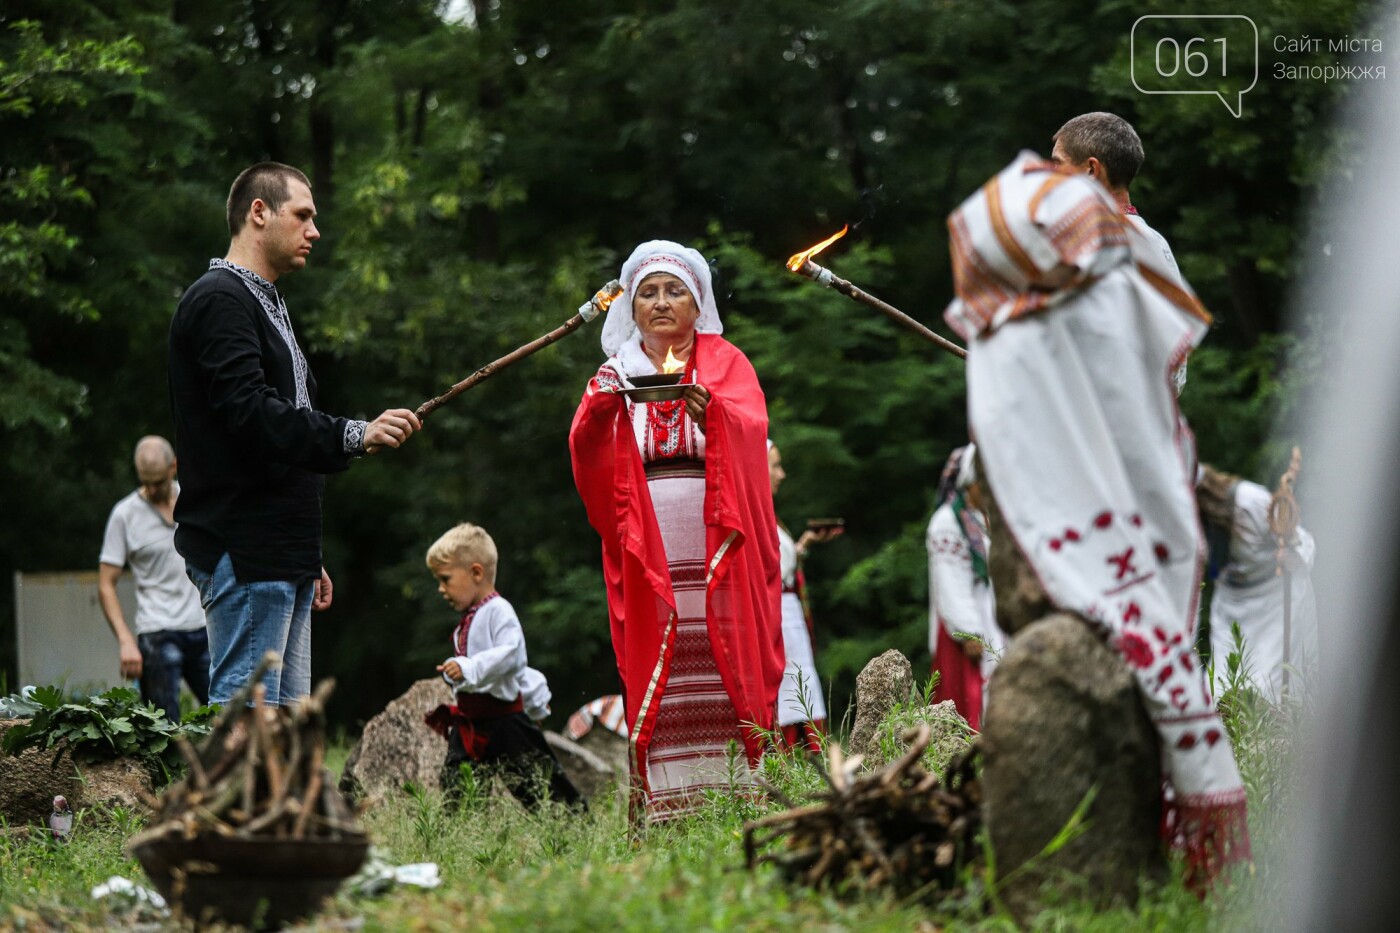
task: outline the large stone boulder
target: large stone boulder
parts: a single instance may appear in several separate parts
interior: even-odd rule
[[[576,744],[591,752],[606,763],[618,775],[618,779],[625,785],[629,771],[629,744],[626,738],[596,722],[585,734],[574,740]]]
[[[1027,627],[1011,641],[991,679],[983,727],[985,818],[1001,877],[1009,880],[1002,896],[1013,913],[1024,922],[1052,897],[1086,899],[1103,905],[1134,902],[1142,879],[1164,879],[1167,867],[1160,837],[1160,768],[1158,736],[1144,708],[1134,677],[1120,657],[1078,616],[1058,612]],[[1085,832],[1045,858],[1036,857],[1062,830],[1092,791]]]
[[[96,807],[119,807],[136,812],[146,812],[145,801],[153,791],[151,773],[138,759],[122,758],[101,762],[76,764],[66,749],[56,757],[53,749],[30,748],[15,757],[0,752],[0,817],[13,826],[32,824],[45,825],[55,796],[63,795],[75,810]],[[0,739],[12,728],[27,721],[23,720],[0,720]]]
[[[544,736],[548,745],[570,780],[586,800],[591,800],[613,789],[626,787],[626,769],[618,772],[613,765],[578,742],[551,731],[545,731]]]
[[[857,677],[856,692],[856,716],[850,740],[850,754],[878,754],[876,735],[880,723],[897,704],[909,702],[913,688],[913,676],[911,664],[898,650],[890,649],[869,662]]]
[[[366,724],[360,739],[349,754],[340,782],[341,790],[350,795],[375,799],[397,791],[410,781],[426,789],[441,788],[441,770],[447,755],[447,742],[424,723],[424,716],[440,705],[453,703],[453,692],[441,678],[429,678],[418,681]]]

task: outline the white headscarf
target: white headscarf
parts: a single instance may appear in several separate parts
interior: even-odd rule
[[[696,333],[721,334],[723,330],[713,293],[709,267],[704,257],[696,250],[671,241],[654,240],[639,244],[623,265],[620,278],[624,291],[610,306],[601,334],[601,346],[607,356],[623,359],[625,365],[640,356],[638,363],[645,361],[645,354],[640,352],[640,333],[633,318],[633,300],[637,286],[648,276],[657,273],[667,273],[677,276],[689,289],[699,308],[699,316],[696,322]],[[644,368],[627,366],[629,376],[653,372],[655,368],[649,364]],[[637,353],[624,353],[624,348],[637,347]]]
[[[965,490],[977,482],[977,473],[975,465],[976,453],[976,445],[970,442],[965,448],[959,464],[959,472],[957,478],[957,488]]]

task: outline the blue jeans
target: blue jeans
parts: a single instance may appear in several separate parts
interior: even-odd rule
[[[247,683],[265,652],[274,650],[282,659],[281,669],[265,675],[266,701],[269,705],[288,705],[310,692],[310,609],[316,581],[237,581],[229,555],[224,553],[211,574],[187,564],[188,573],[199,592],[206,615],[210,656],[209,702],[225,704]]]
[[[142,660],[140,687],[142,698],[165,711],[166,717],[175,723],[180,721],[180,686],[183,678],[201,705],[208,703],[210,667],[209,647],[206,628],[185,631],[156,631],[138,635],[137,640]]]

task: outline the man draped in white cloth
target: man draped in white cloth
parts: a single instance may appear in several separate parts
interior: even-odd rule
[[[1053,603],[1090,621],[1116,648],[1133,671],[1162,742],[1167,804],[1164,833],[1187,854],[1187,884],[1202,893],[1226,864],[1249,859],[1246,798],[1228,738],[1193,647],[1203,539],[1195,508],[1189,431],[1176,406],[1170,375],[1205,333],[1210,319],[1188,288],[1173,281],[1158,249],[1125,221],[1105,188],[1085,176],[1070,174],[1025,151],[949,217],[956,296],[944,316],[968,343],[969,418],[985,476],[1007,526]]]
[[[1091,176],[1107,189],[1119,211],[1137,230],[1145,235],[1161,252],[1164,266],[1175,284],[1182,285],[1183,281],[1171,248],[1165,237],[1146,222],[1132,202],[1129,187],[1145,160],[1144,146],[1135,129],[1123,118],[1107,112],[1092,112],[1080,115],[1068,121],[1054,134],[1051,160],[1058,166]],[[1184,360],[1173,374],[1175,392],[1180,396],[1187,378],[1187,364]]]

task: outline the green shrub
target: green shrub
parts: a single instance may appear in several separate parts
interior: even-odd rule
[[[58,686],[43,686],[25,698],[33,710],[32,719],[7,731],[3,741],[3,751],[15,756],[28,748],[69,749],[76,760],[90,762],[126,757],[141,758],[158,780],[164,783],[183,771],[183,761],[173,741],[178,736],[191,737],[207,734],[216,707],[208,706],[195,710],[179,723],[172,722],[149,702],[142,703],[136,691],[119,687],[84,699],[67,700]]]

